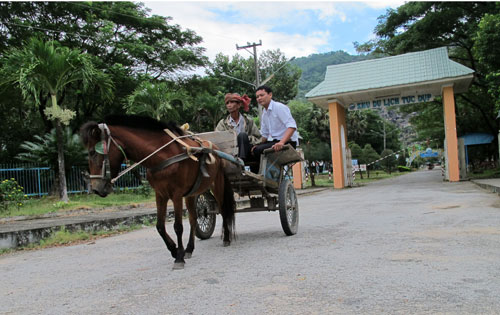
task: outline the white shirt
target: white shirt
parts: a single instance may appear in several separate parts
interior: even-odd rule
[[[267,109],[264,109],[262,116],[261,128],[260,131],[263,137],[267,138],[268,141],[277,140],[281,140],[285,133],[288,128],[296,128],[290,139],[291,141],[295,141],[298,145],[298,139],[297,126],[295,121],[291,114],[290,109],[285,105],[281,103],[271,100],[271,101]]]
[[[240,113],[238,122],[234,122],[236,121],[231,117],[233,116],[229,116],[229,123],[234,129],[237,133],[238,134],[242,132],[245,132],[245,122],[243,118]]]

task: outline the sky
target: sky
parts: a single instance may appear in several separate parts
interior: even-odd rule
[[[152,14],[172,17],[170,24],[178,24],[183,30],[189,29],[194,31],[204,39],[200,46],[207,48],[205,53],[212,62],[218,53],[233,57],[237,53],[246,58],[252,55],[250,50],[237,50],[236,46],[245,46],[262,41],[262,45],[257,47],[257,54],[262,51],[280,49],[287,58],[308,56],[314,54],[342,50],[353,55],[357,54],[354,47],[353,42],[363,43],[374,38],[373,32],[379,16],[384,15],[389,8],[395,9],[405,2],[397,0],[382,1],[348,2],[326,1],[321,2],[301,1],[235,1],[225,2],[203,1],[144,1],[145,5],[152,10]]]

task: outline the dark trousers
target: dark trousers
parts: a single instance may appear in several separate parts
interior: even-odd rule
[[[253,151],[253,155],[256,161],[260,163],[260,157],[263,151],[266,149],[270,148],[275,144],[279,142],[279,140],[275,140],[271,141],[268,141],[264,143],[260,144],[255,147]],[[291,140],[287,142],[284,144],[288,144],[292,145],[293,148],[296,148],[296,142]]]
[[[252,146],[251,146],[247,133],[243,132],[242,132],[237,135],[238,156],[240,158],[244,161],[248,160],[250,156]]]

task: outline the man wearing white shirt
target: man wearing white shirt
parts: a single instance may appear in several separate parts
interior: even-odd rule
[[[264,85],[257,88],[256,93],[257,102],[264,107],[264,110],[261,119],[261,125],[260,132],[262,136],[261,144],[257,145],[252,148],[252,151],[257,161],[260,161],[260,156],[265,149],[272,148],[277,151],[281,150],[285,144],[291,144],[295,149],[298,142],[297,125],[291,114],[290,109],[285,105],[279,102],[272,100],[272,89],[269,87]]]

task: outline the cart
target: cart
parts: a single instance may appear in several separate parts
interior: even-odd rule
[[[220,150],[230,156],[229,160],[234,163],[226,163],[225,173],[239,199],[244,199],[243,206],[238,206],[235,213],[263,211],[279,211],[279,216],[284,233],[289,236],[297,233],[299,218],[299,208],[296,193],[291,180],[292,165],[302,160],[300,154],[289,144],[276,153],[273,149],[266,149],[261,156],[259,172],[254,173],[239,163],[235,163],[238,150],[235,133],[231,131],[223,131],[198,134],[196,135],[205,140],[209,140],[218,146]],[[215,228],[218,211],[217,204],[211,192],[208,191],[196,197],[197,222],[196,235],[199,239],[207,239],[211,237]]]

